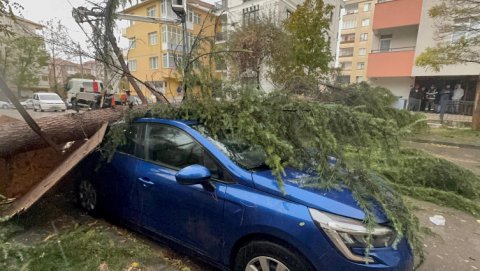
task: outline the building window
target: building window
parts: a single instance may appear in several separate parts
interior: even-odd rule
[[[156,17],[156,9],[154,6],[152,7],[147,8],[147,16],[152,17]]]
[[[366,18],[368,19],[363,19],[362,22],[362,26],[369,26],[370,24],[370,19]]]
[[[348,29],[355,28],[357,24],[357,21],[355,20],[347,20],[349,21],[344,21],[342,27],[342,29]]]
[[[152,45],[156,45],[158,41],[157,40],[157,32],[151,32],[153,33],[149,33],[148,36],[149,44]]]
[[[368,39],[368,33],[362,33],[360,36],[360,41],[367,41]]]
[[[380,51],[390,51],[392,36],[393,35],[381,35],[380,38]]]
[[[340,43],[351,43],[355,42],[355,34],[353,33],[351,34],[347,34],[341,35],[341,39]]]
[[[163,65],[164,68],[176,68],[178,63],[179,64],[180,64],[182,60],[181,56],[179,56],[171,52],[167,52],[169,53],[164,53],[162,57]]]
[[[288,18],[292,15],[292,11],[291,11],[287,9],[286,12],[286,18]]]
[[[150,68],[153,69],[158,69],[158,57],[150,57],[149,62],[150,60]]]
[[[340,48],[339,55],[340,57],[344,57],[353,56],[353,47],[348,47],[350,48]]]
[[[136,48],[136,39],[134,36],[133,38],[129,38],[129,49],[133,49]]]
[[[243,18],[243,24],[246,24],[257,21],[260,15],[259,9],[259,5],[256,5],[245,8],[242,10],[243,14],[242,20]]]
[[[476,17],[478,18],[474,18],[456,19],[454,20],[452,36],[452,42],[456,42],[462,39],[462,38],[467,39],[476,37],[480,35],[480,18]]]
[[[136,71],[137,69],[137,61],[135,60],[128,60],[128,67],[130,71]]]
[[[362,76],[356,76],[356,83],[360,83],[364,81],[364,77]]]
[[[364,70],[365,66],[365,63],[363,62],[358,62],[357,65],[356,64],[358,70]]]
[[[366,48],[359,48],[359,50],[358,55],[361,56],[365,56],[366,54]]]
[[[354,14],[358,13],[358,3],[354,4],[351,4],[345,5],[346,14]]]
[[[42,81],[48,81],[48,76],[42,76]]]
[[[352,66],[352,62],[340,62],[340,66],[342,70],[351,70]]]
[[[189,9],[187,11],[187,21],[194,24],[200,25],[201,23],[201,16],[200,14],[193,11]]]
[[[174,26],[170,25],[164,25],[162,28],[162,42],[166,44],[167,48],[165,49],[176,51],[182,51],[183,49],[182,40],[183,42],[183,30],[179,27]]]
[[[178,19],[178,17],[173,11],[171,7],[172,5],[172,0],[161,0],[160,2],[161,12],[160,17],[164,18],[173,19]]]
[[[341,75],[337,77],[337,80],[336,80],[338,84],[350,84],[350,75]]]
[[[199,25],[201,24],[201,15],[195,12],[193,14],[193,23]]]
[[[371,4],[369,3],[367,3],[363,5],[363,11],[366,12],[370,11]]]

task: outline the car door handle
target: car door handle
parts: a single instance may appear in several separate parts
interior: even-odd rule
[[[154,184],[148,177],[141,177],[137,179],[138,181],[142,183],[144,187],[146,187],[150,186]]]

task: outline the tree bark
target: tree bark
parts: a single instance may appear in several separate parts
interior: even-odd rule
[[[476,91],[476,96],[475,100],[474,109],[472,117],[472,129],[475,130],[480,130],[480,81],[477,82]]]
[[[72,141],[81,140],[88,138],[94,134],[101,126],[105,121],[110,123],[120,120],[126,108],[122,107],[118,107],[115,109],[105,109],[88,111],[80,114],[76,113],[54,116],[40,118],[36,120],[37,123],[48,137],[53,140],[56,144],[60,144]],[[11,122],[13,123],[0,124],[0,157],[6,157],[27,151],[48,147],[49,145],[39,136],[23,121]]]

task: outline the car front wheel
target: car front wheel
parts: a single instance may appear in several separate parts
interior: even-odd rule
[[[256,241],[250,243],[239,249],[235,259],[233,271],[295,271],[299,270],[306,271],[312,271],[311,267],[302,257],[290,249],[285,248],[285,247],[269,241]]]

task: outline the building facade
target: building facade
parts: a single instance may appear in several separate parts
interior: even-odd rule
[[[131,21],[130,25],[125,31],[123,36],[129,40],[129,47],[125,53],[126,59],[130,70],[135,77],[147,83],[158,91],[162,92],[169,100],[180,100],[183,95],[182,84],[177,67],[181,61],[183,52],[183,33],[181,24],[157,24],[135,21]],[[205,37],[213,37],[215,32],[216,17],[212,11],[215,6],[198,0],[188,0],[187,24],[188,38],[187,43],[189,48],[199,34]],[[165,19],[176,19],[177,17],[171,8],[171,0],[145,0],[125,10],[124,13],[132,15],[153,17]],[[154,99],[154,97],[145,86],[140,85],[143,92],[147,98]]]
[[[230,31],[255,18],[265,17],[270,18],[276,23],[280,23],[286,19],[296,10],[297,6],[302,4],[303,0],[224,0],[221,5],[223,6],[222,19],[226,31]],[[324,0],[324,3],[332,5],[333,9],[330,15],[330,28],[328,33],[328,37],[324,37],[330,40],[330,48],[332,56],[336,56],[338,44],[340,14],[342,6],[342,1],[336,0]],[[276,89],[274,83],[269,80],[267,74],[267,67],[261,68],[260,83],[260,88],[266,92]],[[331,66],[335,66],[335,61],[332,61]],[[226,37],[226,34],[221,35]]]
[[[52,90],[55,90],[55,81],[57,90],[63,89],[66,83],[68,78],[78,74],[79,78],[82,74],[85,76],[95,76],[91,67],[85,62],[83,66],[77,63],[72,62],[64,59],[57,58],[55,59],[50,59],[49,64],[49,74],[51,85]]]
[[[10,55],[16,53],[8,50],[8,43],[17,38],[22,37],[28,37],[41,39],[41,32],[44,26],[40,24],[21,17],[15,17],[15,20],[7,16],[0,16],[0,22],[4,25],[8,25],[12,35],[8,36],[3,33],[1,34],[0,51],[2,61],[6,63]],[[21,90],[21,98],[29,97],[36,91],[48,91],[50,87],[48,66],[38,68],[38,83]],[[17,93],[17,87],[6,77],[7,82],[12,90]]]
[[[341,70],[340,74],[337,80],[341,83],[349,84],[365,81],[367,77],[368,55],[372,48],[373,33],[372,28],[373,17],[376,0],[346,0],[342,15],[338,59],[338,66]]]
[[[411,88],[416,85],[427,88],[433,85],[438,89],[442,89],[447,85],[453,87],[458,84],[466,91],[462,99],[465,103],[465,114],[471,114],[473,110],[473,102],[480,86],[478,82],[480,71],[480,64],[452,65],[445,66],[439,71],[415,66],[415,59],[428,47],[433,47],[439,42],[455,42],[458,33],[454,31],[450,35],[446,35],[443,40],[438,40],[435,34],[435,22],[429,15],[429,11],[434,5],[442,3],[438,0],[396,0],[392,1],[380,1],[376,4],[372,27],[374,35],[372,49],[368,57],[368,68],[367,77],[374,84],[388,88],[392,93],[400,98],[407,100]]]

